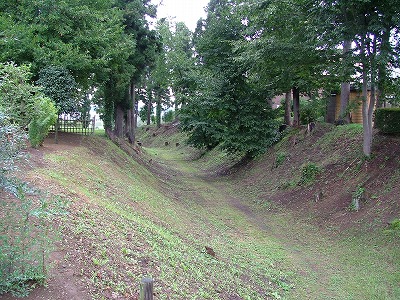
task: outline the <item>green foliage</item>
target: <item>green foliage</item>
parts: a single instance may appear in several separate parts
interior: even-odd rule
[[[231,154],[238,153],[253,157],[263,152],[278,139],[277,126],[275,122],[275,115],[267,101],[270,93],[256,77],[249,76],[247,66],[235,59],[241,54],[234,46],[235,41],[242,40],[245,29],[242,22],[243,16],[238,13],[237,8],[231,1],[222,1],[209,4],[207,19],[200,23],[194,35],[194,43],[198,60],[197,68],[193,69],[188,78],[195,75],[196,83],[190,86],[187,103],[181,108],[180,117],[182,130],[189,133],[188,143],[198,148],[210,149],[218,145]]]
[[[308,163],[302,167],[302,172],[301,177],[298,184],[301,185],[306,185],[314,182],[317,176],[321,173],[322,169],[317,164],[313,163]]]
[[[8,185],[12,189],[12,184],[9,185],[10,180],[7,177],[7,173],[15,168],[16,160],[22,159],[21,150],[26,147],[26,134],[21,130],[19,126],[15,125],[7,115],[3,113],[0,108],[0,169],[0,189],[8,189]]]
[[[390,223],[389,228],[392,230],[400,231],[400,219],[396,219],[391,222]]]
[[[287,157],[287,153],[285,152],[281,152],[277,153],[275,161],[275,167],[277,167],[283,164],[285,161]]]
[[[78,111],[78,96],[77,85],[72,75],[65,68],[56,66],[49,66],[39,71],[39,79],[37,82],[38,85],[42,86],[44,91],[45,95],[52,99],[56,104],[57,109],[59,113],[74,113]]]
[[[29,131],[29,139],[33,148],[41,144],[46,136],[51,125],[55,122],[57,112],[53,102],[48,98],[43,95],[38,87],[33,86],[29,81],[31,74],[28,66],[17,66],[11,62],[6,64],[0,64],[0,72],[1,76],[0,89],[0,108],[8,115],[10,120],[22,128],[28,127]]]
[[[361,186],[358,186],[356,190],[352,193],[352,200],[350,204],[350,210],[353,211],[359,211],[360,207],[360,203],[363,197],[365,192],[365,188]]]
[[[172,110],[167,110],[169,111],[165,112],[162,118],[164,122],[172,122],[174,120],[175,112]]]
[[[395,236],[396,237],[400,237],[400,219],[397,218],[388,223],[388,228],[384,230],[384,233],[390,236],[391,235]]]
[[[301,100],[300,103],[301,110],[300,119],[301,124],[308,124],[312,122],[315,122],[323,117],[324,117],[325,113],[326,106],[324,100],[319,98],[314,98],[310,100]]]
[[[32,112],[31,116],[32,120],[29,124],[29,138],[31,146],[35,148],[42,144],[51,126],[54,125],[57,119],[57,110],[53,102],[49,98],[42,96],[37,96],[32,104],[33,106],[31,110]]]
[[[400,133],[400,108],[380,108],[375,111],[375,125],[381,132],[386,133]]]
[[[29,104],[34,101],[35,94],[39,92],[38,88],[35,87],[30,84],[29,79],[31,78],[30,67],[26,65],[18,66],[11,62],[9,63],[0,63],[0,107],[10,118],[14,122],[24,128],[29,124],[31,117],[30,115]]]

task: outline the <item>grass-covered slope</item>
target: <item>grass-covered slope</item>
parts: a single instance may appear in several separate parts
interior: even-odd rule
[[[400,271],[399,232],[391,229],[400,216],[400,204],[398,196],[400,192],[400,142],[399,137],[375,135],[373,157],[367,160],[362,154],[362,128],[358,125],[352,125],[335,127],[325,124],[318,124],[315,131],[310,135],[301,130],[292,130],[274,147],[268,150],[266,154],[252,161],[241,161],[239,157],[229,157],[216,149],[207,153],[197,153],[187,163],[197,170],[203,170],[203,176],[250,207],[248,215],[266,229],[266,233],[279,238],[285,251],[298,267],[294,287],[286,296],[290,299],[396,299],[400,292],[398,284]],[[192,150],[182,146],[183,137],[168,126],[158,129],[145,129],[144,143],[153,152],[155,147],[159,153],[176,153],[175,144],[179,143],[180,159],[187,159]],[[358,211],[354,204],[354,199],[358,199]],[[170,165],[175,160],[170,158]]]
[[[380,154],[368,162],[357,152],[361,129],[352,127],[331,128],[319,126],[312,136],[306,136],[302,133],[292,133],[264,155],[251,162],[241,162],[239,158],[229,157],[216,149],[209,153],[195,151],[184,144],[185,137],[177,132],[175,125],[159,128],[139,129],[139,138],[143,145],[138,154],[128,155],[103,136],[80,137],[67,136],[57,146],[49,139],[42,150],[43,158],[37,157],[38,165],[26,175],[36,184],[70,201],[69,214],[59,223],[63,236],[60,246],[63,266],[73,271],[80,283],[85,285],[94,299],[135,299],[138,294],[138,284],[143,277],[149,276],[155,278],[155,299],[396,299],[400,298],[398,236],[396,231],[386,231],[388,221],[399,217],[398,195],[399,161],[398,153],[394,150],[399,141],[381,137],[377,138]],[[350,210],[351,195],[359,189],[365,189],[369,196],[360,201],[361,205],[358,212]]]
[[[32,179],[36,184],[51,190],[54,194],[70,200],[69,213],[61,222],[65,265],[69,266],[88,288],[96,299],[106,299],[114,297],[119,300],[137,296],[139,280],[147,276],[155,278],[155,292],[158,299],[263,299],[284,294],[289,285],[286,278],[291,272],[283,272],[277,263],[286,257],[278,241],[271,237],[265,237],[256,229],[248,228],[241,212],[217,202],[221,192],[194,177],[165,169],[155,161],[146,163],[154,174],[133,159],[104,137],[83,137],[78,145],[70,144],[45,146],[44,164],[32,171]],[[213,249],[214,253],[207,250],[206,246]]]

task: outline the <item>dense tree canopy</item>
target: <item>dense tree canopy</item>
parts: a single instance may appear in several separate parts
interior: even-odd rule
[[[65,89],[79,90],[78,99],[96,89],[95,100],[100,107],[107,132],[113,131],[120,138],[126,134],[133,143],[139,98],[145,102],[148,120],[153,111],[153,103],[157,103],[156,119],[160,125],[162,110],[174,106],[181,123],[181,128],[189,134],[189,144],[209,149],[218,145],[230,152],[238,152],[253,156],[261,153],[279,137],[277,129],[282,117],[272,107],[272,97],[286,93],[286,123],[291,124],[289,92],[293,94],[293,126],[300,126],[302,120],[307,122],[321,116],[320,108],[326,105],[327,95],[343,86],[357,86],[363,90],[364,140],[364,153],[370,156],[372,137],[372,113],[375,104],[396,103],[399,80],[392,74],[399,66],[400,0],[389,1],[361,0],[320,1],[310,0],[211,0],[207,8],[207,17],[198,21],[197,29],[192,34],[183,23],[172,24],[166,20],[159,20],[155,29],[151,29],[148,20],[156,15],[156,7],[148,0],[113,0],[19,1],[4,0],[0,4],[0,62],[12,61],[18,64],[30,63],[34,80],[45,86],[50,97],[61,99],[49,94],[50,89],[56,90],[49,79],[58,70]],[[71,111],[74,96],[63,92],[65,111]],[[344,97],[341,111],[343,115],[347,105]],[[305,94],[310,100],[299,100]],[[54,99],[61,109],[60,100]]]
[[[132,106],[127,96],[131,82],[139,80],[145,66],[150,64],[158,47],[155,35],[149,28],[146,16],[154,16],[155,8],[147,0],[121,1],[104,0],[100,1],[79,1],[75,0],[59,1],[44,0],[39,2],[27,0],[18,2],[5,0],[1,2],[0,7],[0,61],[13,61],[18,64],[29,63],[35,79],[39,79],[39,74],[52,67],[66,70],[66,74],[72,74],[82,95],[96,87],[104,95],[97,100],[103,109],[106,127],[112,128],[114,123],[116,107],[122,108],[122,114]]]

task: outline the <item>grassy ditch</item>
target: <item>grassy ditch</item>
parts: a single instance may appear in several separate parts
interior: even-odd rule
[[[154,137],[157,143],[151,144],[152,131],[145,131],[146,138],[141,139],[145,145],[141,159],[147,163],[145,168],[101,136],[86,137],[76,145],[50,152],[45,155],[45,166],[32,171],[42,184],[58,196],[70,199],[69,214],[60,222],[63,234],[62,246],[65,264],[71,266],[95,299],[137,297],[139,280],[147,276],[155,278],[156,299],[400,299],[398,237],[397,232],[385,232],[382,228],[370,227],[368,223],[341,232],[312,223],[318,210],[303,211],[275,204],[272,208],[262,204],[280,192],[284,198],[291,193],[303,198],[318,184],[329,179],[326,175],[329,165],[318,160],[321,156],[309,151],[310,159],[318,168],[312,168],[302,177],[311,179],[305,184],[284,190],[276,188],[282,182],[301,178],[303,162],[294,160],[298,156],[293,149],[280,145],[278,154],[262,157],[237,169],[237,173],[230,176],[221,176],[203,171],[212,169],[219,171],[221,164],[232,165],[232,161],[218,153],[204,155],[192,161],[192,150],[182,144],[182,136],[169,132],[165,138],[161,128]],[[305,139],[302,143],[309,149],[318,142]],[[323,150],[331,149],[325,139]],[[279,153],[286,154],[277,164]],[[356,212],[347,212],[350,219]],[[335,180],[341,180],[334,171]],[[327,197],[323,203],[330,203]]]
[[[285,259],[285,254],[277,240],[266,238],[258,229],[249,227],[237,210],[218,204],[220,193],[203,182],[198,183],[194,178],[178,178],[166,188],[169,183],[160,173],[160,177],[155,176],[109,142],[100,137],[89,137],[79,146],[46,154],[46,167],[35,170],[35,174],[56,194],[72,199],[69,215],[62,222],[64,240],[62,246],[65,251],[65,262],[72,266],[97,300],[113,295],[124,297],[136,296],[139,279],[148,276],[154,277],[157,299],[229,299],[233,298],[254,299],[278,298],[286,294],[291,285],[289,278],[292,272],[279,268],[280,262]],[[215,256],[207,252],[206,246],[214,250]]]
[[[227,215],[226,210],[236,208],[244,213],[234,222],[235,229],[249,227],[256,229],[250,234],[264,237],[256,243],[262,247],[270,239],[278,242],[283,257],[278,264],[286,279],[280,282],[288,291],[282,294],[284,299],[398,299],[400,295],[399,283],[400,265],[399,241],[397,230],[385,230],[389,227],[381,221],[396,212],[396,207],[387,196],[394,193],[396,186],[392,183],[389,192],[387,187],[391,179],[381,186],[380,174],[374,173],[377,182],[367,181],[377,187],[373,194],[364,204],[360,212],[350,210],[351,193],[360,181],[370,178],[368,172],[375,172],[384,162],[386,167],[394,158],[391,149],[381,155],[382,159],[362,160],[358,151],[361,135],[360,126],[351,125],[328,129],[323,132],[317,132],[315,136],[306,137],[294,147],[292,142],[288,142],[290,136],[268,152],[264,157],[260,157],[237,170],[235,174],[223,177],[200,172],[199,170],[217,170],[222,166],[230,165],[231,161],[222,154],[214,152],[203,155],[200,159],[187,161],[189,149],[181,149],[179,153],[173,149],[160,145],[146,150],[170,168],[183,171],[187,174],[193,174],[184,180],[194,185],[193,190],[203,194],[203,198],[213,198],[216,203],[208,202],[207,207],[214,206],[214,211],[220,211],[222,215]],[[293,198],[291,205],[287,206],[269,202],[280,198],[284,201]],[[339,197],[328,190],[330,185],[344,189],[335,191],[341,193]],[[387,176],[395,179],[398,171],[386,168]],[[283,190],[280,182],[295,182]],[[315,200],[315,194],[322,190],[321,199]],[[344,203],[342,199],[347,202],[344,208],[336,208]],[[314,162],[305,164],[306,160]]]

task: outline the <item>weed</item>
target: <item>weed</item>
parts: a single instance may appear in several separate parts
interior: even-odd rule
[[[303,165],[301,177],[298,183],[298,185],[305,185],[313,183],[318,175],[320,174],[322,170],[321,167],[320,167],[314,163],[309,163],[304,166]]]
[[[352,200],[350,206],[350,210],[353,211],[359,211],[360,207],[360,202],[362,199],[365,192],[365,188],[361,187],[363,186],[358,186],[356,190],[352,193]]]
[[[285,152],[278,152],[275,160],[275,167],[277,167],[283,164],[285,161],[287,157],[287,153]]]
[[[389,235],[395,235],[400,236],[400,219],[395,219],[389,223],[388,229],[385,230],[385,233]]]
[[[107,258],[103,259],[105,258],[97,258],[93,257],[92,260],[93,264],[96,266],[103,266],[108,263],[109,260]]]

